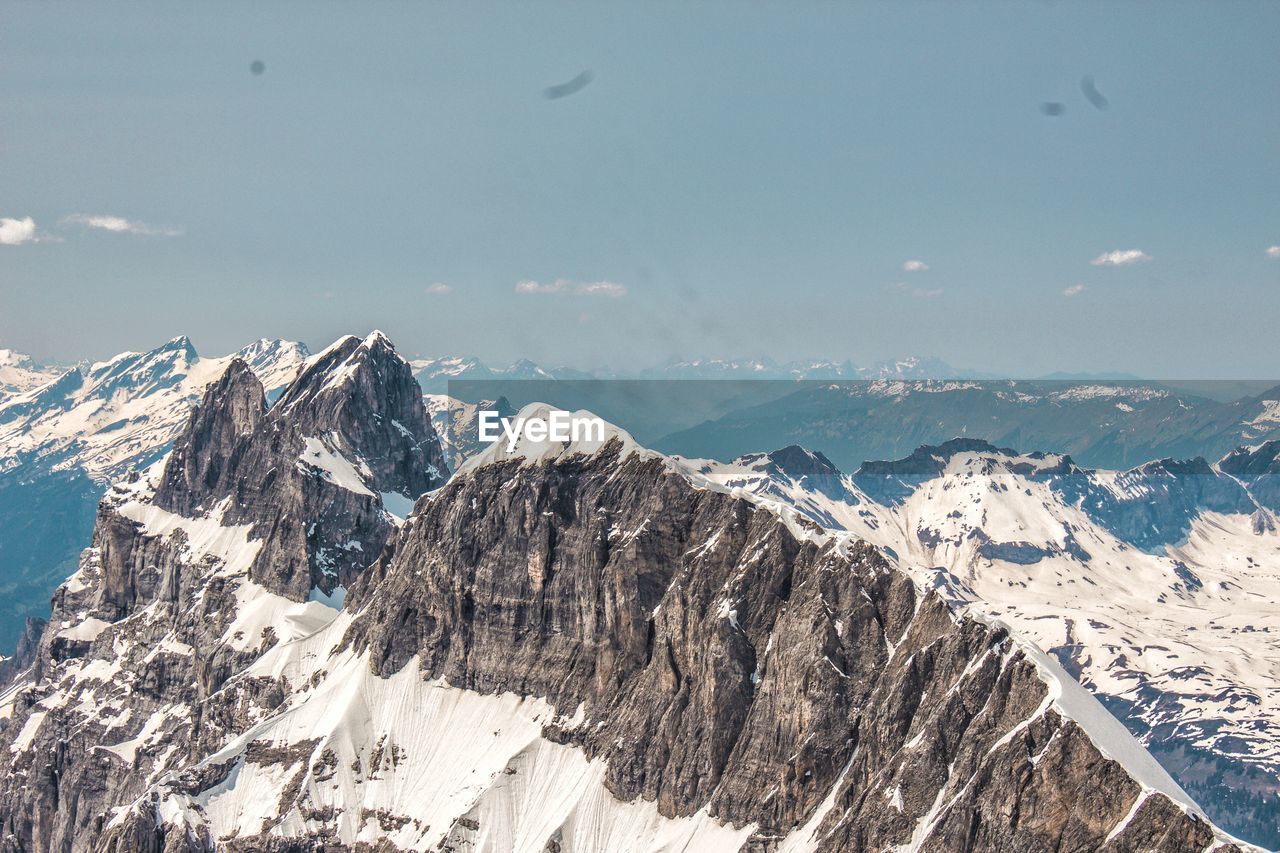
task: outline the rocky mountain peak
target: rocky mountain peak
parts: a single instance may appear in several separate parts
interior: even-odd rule
[[[1255,446],[1238,448],[1223,458],[1218,464],[1219,469],[1234,476],[1251,478],[1263,473],[1280,473],[1280,440],[1271,440]]]
[[[1238,448],[1218,463],[1219,470],[1243,484],[1258,503],[1275,512],[1280,512],[1280,440],[1272,440],[1255,446]]]
[[[385,503],[390,500],[400,507],[444,482],[447,472],[439,440],[429,421],[410,368],[383,334],[375,333],[364,339],[346,336],[313,358],[270,410],[266,408],[262,386],[244,361],[237,358],[208,392],[175,445],[155,495],[156,505],[185,515],[216,510],[223,523],[248,524],[263,543],[251,570],[255,582],[295,600],[304,600],[314,588],[327,593],[347,585],[382,549],[397,522]]]
[[[172,511],[191,516],[207,501],[218,498],[234,489],[234,484],[225,483],[226,474],[236,472],[235,456],[239,448],[259,427],[267,410],[264,386],[244,360],[235,357],[220,378],[208,387],[201,402],[193,411],[186,428],[175,442],[155,496],[156,504]]]
[[[839,498],[846,494],[841,472],[836,467],[821,451],[811,451],[796,445],[791,445],[767,454],[771,466],[779,473],[795,481],[804,488],[811,489],[833,498]]]

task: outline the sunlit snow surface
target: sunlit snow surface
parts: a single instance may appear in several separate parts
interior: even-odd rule
[[[161,815],[171,822],[208,827],[216,838],[254,834],[262,818],[273,815],[281,787],[301,773],[300,795],[314,808],[337,807],[337,836],[344,845],[385,839],[404,849],[431,849],[452,830],[463,833],[475,850],[542,852],[547,838],[559,829],[563,850],[655,851],[670,850],[737,850],[755,828],[724,826],[704,813],[683,819],[662,818],[653,802],[620,803],[603,787],[604,765],[572,747],[553,743],[541,737],[542,726],[555,720],[555,711],[542,700],[506,694],[487,696],[422,679],[416,657],[388,679],[373,675],[366,656],[347,652],[330,659],[326,653],[340,641],[350,619],[345,615],[309,638],[275,647],[245,674],[287,678],[294,690],[285,710],[242,735],[204,763],[235,762],[228,776],[211,790],[192,796],[162,784]],[[314,742],[314,747],[289,765],[263,765],[244,759],[246,747],[256,741],[278,746]],[[286,837],[306,834],[307,820],[295,808],[271,832]],[[409,819],[388,829],[373,814],[378,811]],[[453,826],[464,816],[479,822],[479,832]]]

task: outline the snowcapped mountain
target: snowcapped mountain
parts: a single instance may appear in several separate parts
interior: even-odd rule
[[[850,361],[796,360],[779,363],[769,359],[710,359],[673,362],[643,371],[637,378],[670,379],[784,379],[807,380],[848,379],[947,379],[962,377],[980,378],[980,374],[956,369],[937,358],[906,357],[901,359],[880,361],[867,366],[856,366]]]
[[[108,493],[78,572],[55,595],[54,615],[18,678],[0,697],[0,807],[6,843],[18,849],[153,850],[436,849],[560,851],[755,850],[1238,850],[1136,741],[1048,655],[990,614],[919,584],[870,545],[846,533],[825,532],[801,513],[638,445],[622,431],[566,447],[547,442],[484,450],[398,522],[381,495],[431,486],[440,474],[437,441],[405,364],[382,338],[345,339],[314,359],[270,410],[252,373],[237,361],[212,386],[167,460]],[[811,468],[804,482],[848,490],[796,455]]]
[[[426,392],[433,394],[446,393],[449,380],[550,380],[623,379],[742,380],[865,379],[947,379],[965,376],[977,378],[982,374],[957,370],[939,359],[911,357],[878,362],[870,366],[858,367],[847,361],[798,360],[779,363],[768,359],[713,359],[679,360],[644,369],[620,371],[606,368],[584,370],[562,366],[543,367],[528,359],[521,359],[506,367],[488,366],[473,356],[412,360],[415,373]]]
[[[1061,454],[1017,454],[977,440],[954,440],[893,462],[867,463],[851,476],[841,474],[824,456],[795,447],[725,463],[688,459],[682,464],[717,483],[793,509],[825,528],[849,532],[880,547],[898,565],[913,572],[920,584],[991,618],[999,618],[1046,650],[1116,713],[1215,820],[1246,838],[1280,847],[1280,589],[1280,527],[1276,519],[1277,442],[1232,454],[1218,463],[1157,461],[1123,473],[1083,469]]]
[[[95,504],[109,483],[149,464],[166,452],[208,384],[220,376],[235,358],[246,362],[268,389],[278,389],[292,379],[308,354],[300,343],[261,340],[228,357],[201,358],[186,337],[179,337],[147,353],[123,353],[107,361],[68,369],[43,384],[0,399],[0,564],[6,569],[0,580],[0,649],[11,650],[27,614],[43,611],[50,592],[74,569],[77,554],[92,530]]]
[[[70,369],[53,381],[0,402],[0,472],[34,464],[51,471],[76,466],[95,480],[106,481],[119,477],[140,463],[147,464],[164,451],[209,382],[221,375],[233,358],[243,358],[270,388],[278,388],[290,380],[307,355],[302,344],[279,341],[259,341],[228,357],[200,358],[187,338],[179,337],[148,353],[123,353],[108,361]]]
[[[35,364],[30,357],[9,349],[0,349],[0,401],[13,394],[22,393],[49,382],[61,372],[58,368]]]
[[[957,436],[977,438],[1028,452],[1045,449],[1067,453],[1084,464],[1121,469],[1163,458],[1218,458],[1238,447],[1280,438],[1280,385],[1260,395],[1227,402],[1185,395],[1154,382],[1058,382],[995,380],[880,380],[868,382],[808,382],[793,392],[753,401],[746,393],[740,407],[704,423],[669,434],[652,444],[667,453],[726,460],[765,448],[795,445],[821,450],[838,465],[850,471],[868,460],[898,458],[921,446],[939,444]]]
[[[520,359],[510,365],[503,367],[489,366],[472,357],[447,357],[432,359],[418,359],[410,362],[417,378],[424,391],[429,394],[441,394],[447,391],[448,382],[455,380],[509,380],[594,379],[615,378],[613,373],[606,371],[582,371],[565,367],[552,367],[544,368],[527,359]]]

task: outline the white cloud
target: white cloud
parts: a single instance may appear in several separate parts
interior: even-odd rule
[[[179,236],[183,232],[177,229],[156,227],[143,222],[112,215],[96,215],[74,214],[66,217],[62,220],[64,224],[79,225],[94,229],[117,233],[125,233],[144,236]]]
[[[1083,284],[1076,284],[1066,288],[1062,291],[1062,295],[1066,297],[1074,297],[1085,291],[1088,288]]]
[[[426,287],[426,293],[434,295],[444,295],[452,292],[453,288],[448,284],[441,282],[436,282]]]
[[[515,292],[523,294],[547,294],[564,292],[564,280],[557,280],[556,282],[544,284],[533,280],[521,280],[515,286]]]
[[[574,292],[580,295],[593,296],[597,295],[612,298],[619,298],[626,295],[627,291],[624,285],[607,281],[596,281],[598,282],[583,283],[576,285]]]
[[[1140,249],[1129,249],[1125,250],[1114,250],[1101,254],[1090,261],[1091,266],[1123,266],[1150,261],[1152,257]]]
[[[892,285],[893,288],[907,294],[916,299],[935,299],[943,295],[944,291],[943,288],[933,288],[929,289],[914,287],[905,282],[898,282]]]
[[[1280,259],[1280,245],[1274,245],[1267,248],[1265,251],[1266,257],[1273,259]]]
[[[18,245],[36,240],[36,226],[34,220],[30,217],[18,218],[0,218],[0,245]]]
[[[902,269],[907,272],[919,272],[928,270],[929,266],[923,261],[911,259],[904,262],[902,266]]]
[[[565,279],[557,279],[553,282],[543,283],[533,280],[521,280],[515,286],[515,292],[523,294],[569,294],[583,296],[603,296],[611,298],[620,298],[628,293],[624,285],[608,281],[584,282],[576,282]]]

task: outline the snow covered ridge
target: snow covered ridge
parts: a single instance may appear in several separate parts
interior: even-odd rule
[[[60,368],[35,364],[30,357],[9,349],[0,349],[0,402],[8,395],[23,393],[46,384],[63,372]]]
[[[190,410],[208,384],[221,375],[233,358],[243,358],[271,390],[287,384],[299,370],[307,354],[302,343],[260,340],[231,355],[215,358],[200,357],[186,337],[179,337],[148,353],[125,352],[107,361],[68,370],[57,378],[0,401],[0,472],[34,464],[52,468],[80,468],[100,483],[123,476],[130,468],[151,463],[181,429]]]
[[[643,453],[655,458],[662,455],[643,448],[624,430],[585,410],[579,410],[571,413],[563,413],[569,422],[590,425],[585,429],[581,429],[575,438],[572,432],[566,439],[555,439],[549,430],[531,433],[522,429],[500,441],[496,438],[481,451],[471,457],[459,468],[458,473],[475,469],[498,462],[521,459],[528,465],[577,454],[594,454],[613,441],[620,442],[623,457],[635,453]],[[512,424],[550,423],[560,410],[543,403],[529,403],[507,421]],[[482,429],[477,413],[477,430]]]
[[[1128,472],[1091,471],[1053,454],[1021,455],[970,440],[917,451],[899,462],[869,464],[851,476],[840,473],[824,456],[796,448],[726,462],[681,460],[691,472],[770,505],[791,508],[824,528],[874,543],[919,581],[975,614],[1004,621],[1045,650],[1111,708],[1219,823],[1279,847],[1275,806],[1280,768],[1280,535],[1275,512],[1280,491],[1280,442],[1240,451],[1216,464],[1157,462]]]

